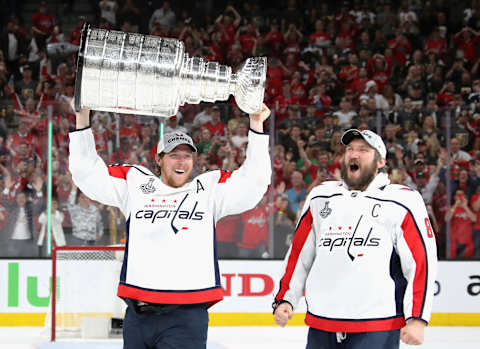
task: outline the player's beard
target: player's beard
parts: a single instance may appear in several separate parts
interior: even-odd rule
[[[165,180],[167,185],[174,188],[179,188],[185,185],[189,180],[192,170],[193,169],[185,169],[185,173],[183,175],[179,176],[174,171],[166,172],[168,171],[163,171],[161,172],[165,174]]]
[[[371,182],[375,177],[377,173],[377,162],[375,159],[369,164],[364,165],[360,166],[358,161],[351,160],[348,166],[345,162],[345,157],[341,161],[341,176],[344,182],[346,183],[350,190],[362,190],[366,189]],[[357,164],[359,167],[360,175],[356,178],[349,178],[349,167],[352,164]]]

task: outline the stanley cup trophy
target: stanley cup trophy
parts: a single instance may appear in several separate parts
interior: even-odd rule
[[[177,113],[179,106],[189,103],[224,101],[228,99],[231,93],[235,98],[237,105],[245,112],[250,114],[260,111],[263,103],[267,63],[265,57],[249,58],[234,75],[230,67],[214,62],[208,62],[199,57],[189,57],[181,40],[92,28],[87,23],[82,31],[75,86],[75,109],[85,108],[111,112],[169,117]]]

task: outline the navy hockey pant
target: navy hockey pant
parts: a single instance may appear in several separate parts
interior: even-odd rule
[[[372,332],[348,333],[342,333],[328,332],[312,328],[309,328],[307,343],[306,349],[398,349],[400,342],[400,330],[396,330]]]
[[[209,320],[206,304],[182,305],[171,311],[162,314],[154,313],[137,313],[131,304],[129,303],[123,324],[123,329],[124,349],[205,349],[207,341],[208,324]]]

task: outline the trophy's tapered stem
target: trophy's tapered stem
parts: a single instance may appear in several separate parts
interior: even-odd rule
[[[229,94],[234,95],[236,91],[238,78],[237,74],[232,74],[230,79],[228,89],[229,87]]]
[[[189,103],[198,103],[202,101],[211,102],[220,101],[224,101],[228,99],[230,94],[235,91],[235,87],[230,87],[232,73],[230,67],[214,62],[205,61],[199,57],[190,57],[185,53],[184,63],[179,73],[180,79],[185,87],[180,98],[180,104]]]

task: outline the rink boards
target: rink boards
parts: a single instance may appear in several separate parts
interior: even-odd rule
[[[210,313],[210,325],[215,326],[270,326],[274,324],[271,312],[271,306],[282,270],[283,261],[243,260],[221,260],[220,267],[225,296],[223,300],[212,307]],[[51,262],[47,260],[5,260],[0,260],[0,326],[43,326],[50,301],[50,288]],[[439,263],[431,325],[442,326],[480,326],[480,262],[455,261]],[[91,307],[100,314],[111,311],[106,306],[114,303],[123,308],[123,304],[114,297],[117,274],[116,267],[112,269],[114,274],[106,278],[99,269],[98,265],[83,263],[74,266],[75,275],[89,282],[68,280],[68,285],[64,285],[65,281],[60,279],[57,288],[60,295],[70,300],[65,306],[65,312],[81,312]],[[293,325],[304,325],[305,302],[301,302],[291,323]]]

